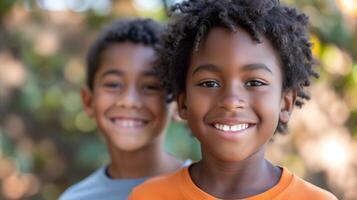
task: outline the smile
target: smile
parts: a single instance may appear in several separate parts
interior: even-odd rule
[[[115,125],[120,127],[123,128],[140,128],[146,125],[147,123],[146,121],[137,119],[115,119],[111,120],[113,121]]]
[[[233,132],[242,131],[248,128],[249,126],[249,124],[243,124],[229,125],[216,123],[212,125],[214,126],[214,127],[219,130],[227,132]]]

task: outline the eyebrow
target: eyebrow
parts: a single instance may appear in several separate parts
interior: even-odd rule
[[[151,69],[152,70],[148,70],[144,71],[143,75],[146,76],[158,76],[159,74],[157,70]]]
[[[242,70],[245,71],[263,70],[268,72],[272,74],[273,74],[272,70],[265,65],[266,64],[260,63],[255,63],[253,64],[249,64],[244,66]]]
[[[210,64],[203,64],[201,65],[200,65],[193,70],[192,75],[193,75],[198,72],[201,71],[211,71],[216,72],[220,71],[218,67],[216,65]]]
[[[124,73],[120,70],[116,69],[110,69],[106,70],[106,71],[102,73],[100,77],[102,78],[109,75],[113,75],[122,76],[123,74]]]
[[[254,63],[256,64],[251,64],[245,65],[243,66],[242,71],[247,71],[262,70],[266,71],[272,74],[273,74],[272,70],[268,68],[265,64],[261,63]],[[211,64],[202,64],[204,65],[200,65],[193,70],[192,75],[193,75],[198,72],[202,70],[217,72],[221,70],[215,65]]]
[[[100,77],[101,78],[102,78],[109,75],[123,76],[124,72],[118,69],[108,69],[108,70],[102,73]],[[143,75],[146,76],[152,76],[157,77],[159,75],[157,71],[155,70],[147,70],[143,72]]]

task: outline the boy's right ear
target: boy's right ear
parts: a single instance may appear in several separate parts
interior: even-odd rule
[[[187,120],[187,113],[186,98],[186,94],[185,92],[181,92],[177,97],[177,101],[178,111],[179,116],[184,120]]]
[[[94,111],[92,106],[93,96],[92,91],[87,87],[85,87],[81,89],[81,95],[82,103],[84,110],[88,116],[88,117],[92,118],[94,115]]]

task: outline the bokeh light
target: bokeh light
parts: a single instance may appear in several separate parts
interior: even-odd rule
[[[324,166],[328,166],[331,170],[342,170],[345,166],[349,166],[348,165],[351,160],[351,154],[352,152],[350,148],[349,150],[350,145],[348,143],[349,140],[344,139],[337,133],[331,134],[321,139],[317,145],[316,144],[317,148],[321,150],[321,155],[316,157],[321,159]]]
[[[55,32],[51,31],[43,31],[39,33],[35,41],[34,48],[36,52],[37,53],[42,56],[49,56],[54,54],[55,53],[56,53],[60,46],[60,42],[58,39],[58,37]]]
[[[78,113],[75,119],[75,124],[78,129],[79,130],[85,132],[91,132],[95,130],[96,129],[96,125],[95,122],[88,117],[85,112],[82,112]]]
[[[344,76],[350,73],[352,69],[352,60],[349,55],[348,55],[340,49],[337,47],[332,45],[328,45],[325,49],[322,56],[322,61],[323,65],[328,72],[335,75],[344,75]]]
[[[352,17],[357,18],[357,1],[355,0],[337,0],[337,3],[342,12]]]
[[[74,58],[70,59],[65,67],[64,71],[64,75],[67,81],[73,84],[78,85],[83,82],[84,78],[84,63],[78,58]]]
[[[143,0],[134,0],[134,5],[136,9],[141,10],[156,10],[163,6],[162,3],[162,1],[158,0],[149,0],[151,1]]]
[[[40,8],[51,11],[64,11],[69,10],[77,12],[83,12],[91,9],[95,11],[96,13],[100,15],[104,15],[109,13],[111,9],[112,1],[110,0],[103,0],[99,1],[93,0],[62,0],[58,1],[50,0],[37,0],[37,4],[38,4]]]
[[[21,86],[25,83],[27,73],[23,64],[18,60],[8,53],[0,52],[0,58],[1,62],[0,69],[0,83],[1,87],[10,88],[16,88]]]

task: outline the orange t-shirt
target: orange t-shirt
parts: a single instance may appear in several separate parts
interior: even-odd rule
[[[194,184],[191,178],[187,167],[176,172],[163,176],[153,178],[136,187],[129,196],[128,200],[215,200],[219,199],[202,190]],[[337,198],[332,194],[312,184],[307,182],[293,174],[285,168],[283,168],[282,175],[277,185],[262,193],[242,200],[306,200],[337,200]]]

